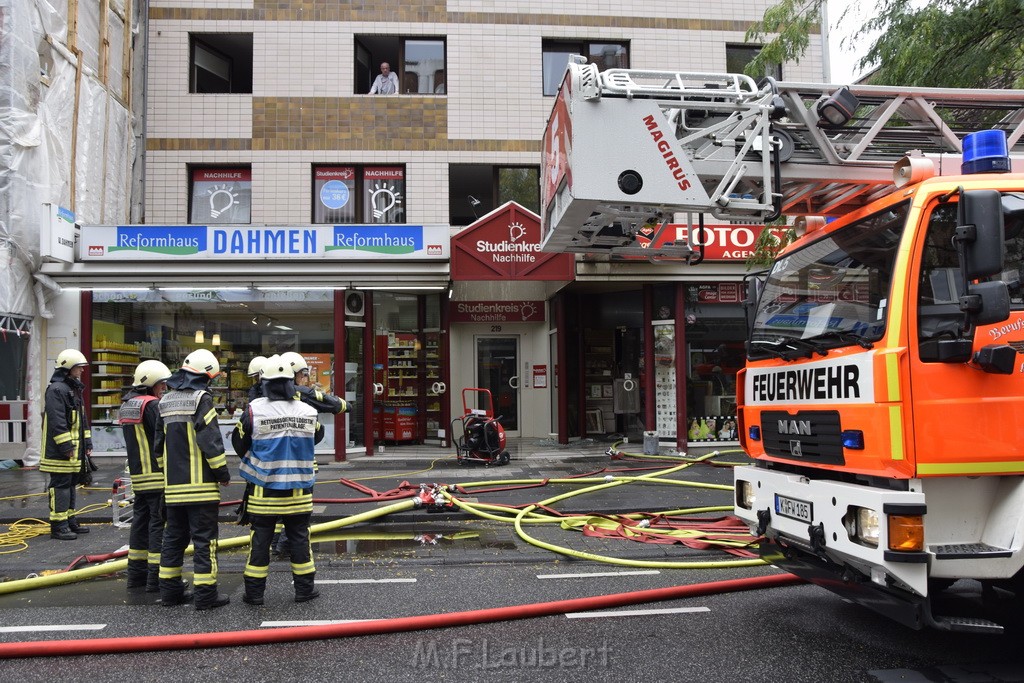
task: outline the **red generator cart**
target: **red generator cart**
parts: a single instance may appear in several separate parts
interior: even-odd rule
[[[462,465],[477,463],[487,466],[508,464],[511,455],[505,450],[506,436],[500,422],[502,416],[494,417],[494,405],[491,390],[479,388],[466,388],[462,390],[463,415],[453,420],[451,426],[458,463]],[[474,394],[478,394],[484,398],[485,408],[472,408],[467,400]],[[457,423],[461,425],[461,433],[457,437],[455,427]]]

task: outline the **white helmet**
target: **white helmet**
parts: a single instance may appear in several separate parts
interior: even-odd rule
[[[157,384],[170,378],[172,374],[168,367],[163,363],[157,360],[147,360],[142,362],[138,365],[134,374],[133,386],[145,386],[151,388]]]
[[[80,366],[87,366],[88,362],[85,356],[79,350],[73,349],[64,349],[58,356],[55,363],[55,368],[65,368],[69,369]]]
[[[281,379],[292,379],[295,374],[290,364],[284,359],[283,355],[273,355],[265,361],[262,367],[262,372],[261,377],[264,380]]]
[[[281,354],[281,359],[290,365],[295,374],[308,369],[308,365],[303,356],[298,353],[291,351]]]
[[[187,355],[180,369],[199,374],[206,375],[211,378],[216,377],[220,372],[220,365],[215,355],[210,350],[199,348]]]
[[[251,377],[259,376],[261,373],[263,364],[269,359],[261,355],[253,358],[249,363],[247,371],[247,375]]]

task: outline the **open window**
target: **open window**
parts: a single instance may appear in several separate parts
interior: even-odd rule
[[[386,62],[398,80],[398,94],[446,94],[447,89],[446,66],[446,43],[443,38],[431,37],[411,37],[368,35],[358,35],[354,37],[355,43],[355,94],[366,94],[371,91],[374,81],[381,73],[381,65]]]
[[[253,35],[249,33],[192,33],[190,37],[190,93],[207,94],[252,93],[253,71]]]
[[[539,214],[539,168],[535,166],[505,166],[482,164],[452,164],[449,168],[449,221],[451,225],[462,226],[471,224],[478,218],[509,201],[515,201],[525,208]]]

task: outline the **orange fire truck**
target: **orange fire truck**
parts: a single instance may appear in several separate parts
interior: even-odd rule
[[[735,511],[761,538],[761,556],[776,565],[915,628],[999,633],[1003,630],[997,596],[1024,595],[1024,356],[1024,175],[1009,172],[1014,163],[1024,171],[1024,91],[946,90],[753,81],[743,75],[631,70],[598,71],[593,65],[571,62],[545,131],[542,214],[545,249],[699,262],[699,249],[680,241],[655,250],[641,246],[636,237],[681,222],[698,232],[707,213],[720,221],[766,221],[781,215],[806,217],[807,231],[764,272],[748,278],[748,338],[745,367],[736,378],[741,444],[756,464],[735,469]],[[950,593],[985,600],[947,600]]]

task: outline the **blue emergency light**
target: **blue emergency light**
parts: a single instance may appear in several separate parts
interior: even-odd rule
[[[961,174],[992,173],[1006,173],[1011,171],[1006,135],[1003,130],[989,129],[968,134],[963,141],[963,152],[961,170]]]

